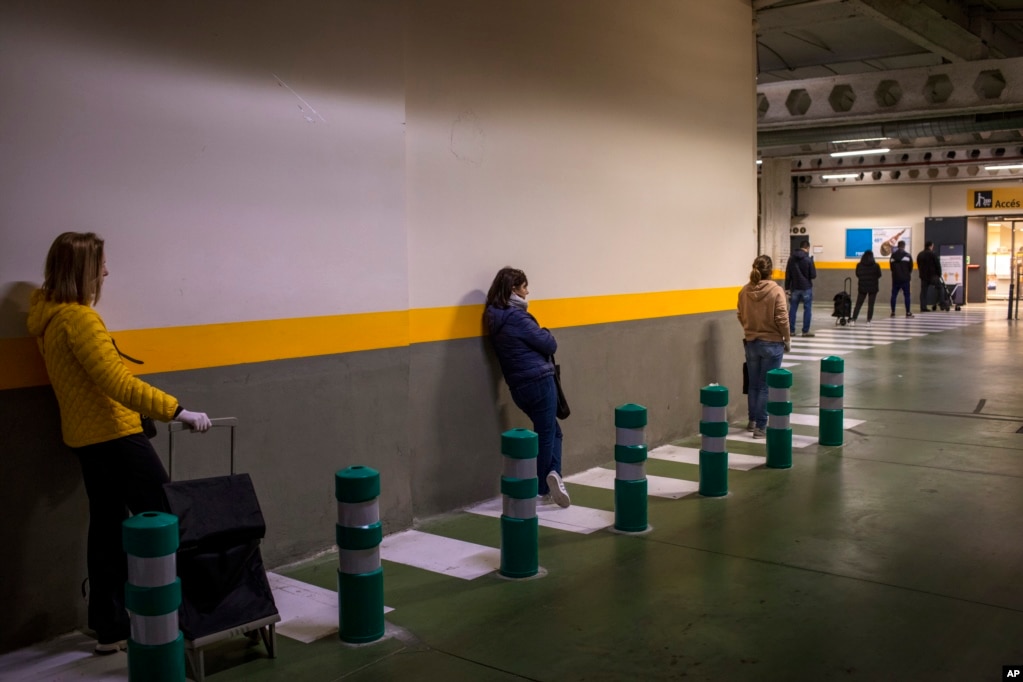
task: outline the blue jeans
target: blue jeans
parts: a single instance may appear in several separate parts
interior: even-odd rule
[[[746,343],[745,348],[746,359],[749,378],[748,399],[748,407],[749,421],[754,422],[756,427],[762,430],[766,427],[767,419],[768,386],[766,379],[767,374],[770,370],[780,368],[784,351],[784,343],[759,340],[754,340]]]
[[[556,419],[557,397],[553,374],[511,389],[510,390],[513,401],[532,421],[534,430],[538,436],[537,472],[538,478],[538,493],[545,496],[550,491],[545,477],[551,471],[556,471],[560,476],[561,468],[563,433]]]
[[[812,289],[800,290],[791,290],[791,299],[789,309],[789,315],[790,333],[795,334],[798,304],[802,301],[804,306],[803,310],[802,329],[803,334],[809,332],[811,326],[813,293]]]
[[[895,312],[898,295],[900,291],[904,294],[905,308],[908,315],[911,311],[911,304],[910,281],[905,281],[903,282],[893,282],[892,286],[891,303],[891,310],[894,315]]]

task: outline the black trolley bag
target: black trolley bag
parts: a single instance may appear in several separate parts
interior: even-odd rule
[[[852,314],[852,299],[851,295],[852,285],[852,281],[848,276],[844,281],[844,289],[834,296],[834,308],[832,316],[836,318],[835,325],[846,325]]]
[[[168,471],[171,480],[164,488],[169,510],[179,518],[180,545],[177,555],[177,568],[182,587],[182,602],[179,612],[179,625],[185,641],[185,650],[196,682],[204,682],[205,668],[203,647],[234,636],[245,635],[254,643],[261,639],[270,657],[275,657],[275,624],[281,620],[267,578],[260,551],[260,543],[265,534],[265,523],[249,474],[234,474],[236,418],[211,419],[214,428],[230,428],[230,475],[174,482],[174,433],[188,428],[182,422],[170,422],[169,429]]]

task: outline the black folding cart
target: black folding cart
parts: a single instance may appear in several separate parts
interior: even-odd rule
[[[246,636],[252,641],[261,640],[271,658],[275,658],[275,624],[281,620],[266,575],[260,551],[260,543],[265,534],[265,524],[249,474],[234,474],[236,418],[211,419],[214,428],[230,428],[230,475],[174,482],[174,433],[188,428],[182,422],[169,423],[168,472],[172,481],[164,486],[169,510],[179,518],[180,545],[177,556],[177,568],[182,587],[182,604],[179,610],[179,625],[185,639],[185,651],[196,682],[204,682],[205,672],[204,647],[232,637]]]
[[[832,315],[835,319],[835,326],[841,325],[845,326],[847,322],[852,316],[852,299],[851,295],[852,287],[852,281],[848,276],[844,281],[844,289],[834,296],[834,309]]]

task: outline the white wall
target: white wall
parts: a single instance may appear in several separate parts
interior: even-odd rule
[[[410,3],[407,74],[410,297],[412,308],[480,302],[496,270],[507,264],[525,269],[535,298],[556,298],[742,285],[755,248],[754,131],[751,115],[755,97],[749,3],[737,0],[709,3],[645,0],[641,9],[621,1],[538,0],[482,3],[469,0]]]
[[[300,3],[68,2],[40,5],[5,3],[0,12],[0,82],[3,86],[0,126],[0,287],[16,281],[41,283],[45,253],[55,235],[67,230],[95,231],[106,239],[110,273],[101,307],[111,329],[142,328],[406,309],[408,298],[404,197],[404,121],[402,39],[398,0],[370,2],[305,1]],[[0,330],[5,337],[25,336],[23,321],[6,319]]]

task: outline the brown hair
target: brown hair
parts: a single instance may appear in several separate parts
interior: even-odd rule
[[[57,237],[52,244],[47,255],[45,267],[45,279],[42,287],[48,300],[59,303],[77,303],[83,305],[92,305],[99,301],[103,279],[104,257],[104,241],[94,233],[65,232]]]
[[[486,298],[486,305],[501,308],[507,308],[513,289],[529,284],[525,274],[522,270],[506,267],[499,270],[493,281]]]
[[[771,279],[773,272],[773,262],[770,256],[766,255],[760,255],[754,261],[752,265],[752,270],[750,276],[750,283],[754,285],[758,284],[761,280]]]

